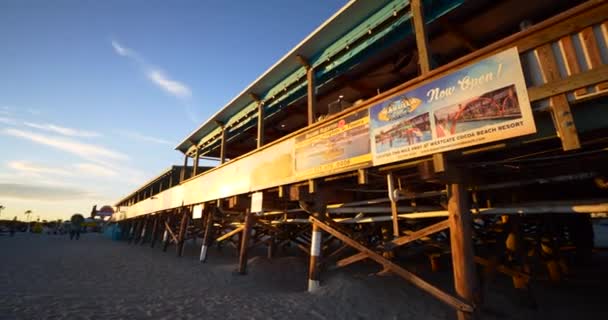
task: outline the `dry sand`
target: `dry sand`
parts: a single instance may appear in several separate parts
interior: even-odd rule
[[[234,274],[237,259],[234,249],[210,250],[208,264],[199,264],[197,248],[190,243],[183,258],[176,258],[174,246],[164,253],[158,248],[151,249],[148,245],[138,246],[109,240],[98,234],[84,234],[80,241],[70,241],[66,236],[17,234],[14,238],[0,235],[0,319],[279,319],[454,319],[454,312],[428,295],[393,276],[370,276],[378,267],[368,262],[342,270],[323,272],[322,289],[312,295],[306,292],[306,258],[302,256],[285,256],[271,260],[253,255],[249,262],[248,276]],[[487,296],[492,303],[482,314],[489,319],[542,319],[601,318],[605,314],[601,296],[586,294],[585,287],[563,288],[537,298],[540,306],[535,310],[518,307],[513,303],[507,285]],[[434,283],[448,287],[451,280],[448,272],[431,274]]]

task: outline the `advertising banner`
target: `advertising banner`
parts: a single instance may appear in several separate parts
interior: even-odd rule
[[[371,163],[369,127],[369,119],[368,110],[362,110],[336,120],[331,123],[296,137],[294,151],[295,167],[295,175],[299,178],[330,174],[348,170]]]
[[[414,89],[394,96],[369,108],[371,125],[370,132],[374,166],[406,159],[510,138],[536,132],[535,126],[517,49],[512,48]]]

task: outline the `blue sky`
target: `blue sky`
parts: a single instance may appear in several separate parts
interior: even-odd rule
[[[88,214],[93,204],[111,204],[172,164],[181,164],[184,158],[172,148],[190,132],[225,104],[347,2],[343,0],[292,1],[288,0],[244,1],[77,1],[30,1],[2,0],[0,5],[0,204],[6,207],[0,214],[0,219],[16,217],[23,219],[25,210],[33,210],[32,219],[65,219],[75,212]]]

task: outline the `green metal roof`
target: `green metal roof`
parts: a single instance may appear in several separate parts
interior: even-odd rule
[[[221,122],[233,131],[240,127],[247,127],[246,123],[255,118],[256,103],[248,93],[254,93],[265,102],[265,108],[274,108],[287,98],[305,89],[305,69],[297,60],[296,55],[304,56],[316,70],[316,77],[322,81],[327,79],[344,65],[352,65],[354,62],[346,63],[359,55],[364,50],[372,46],[396,28],[405,24],[411,17],[409,10],[403,11],[409,7],[409,0],[352,0],[295,47],[226,105],[194,131],[174,149],[187,153],[194,143],[198,143],[202,140],[206,142],[218,137],[221,130],[216,122]],[[460,5],[465,0],[424,0],[425,14],[427,23]],[[384,23],[391,18],[392,22],[388,26]]]

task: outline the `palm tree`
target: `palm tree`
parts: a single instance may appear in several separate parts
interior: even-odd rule
[[[2,210],[6,208],[2,205],[0,205],[0,215],[1,215]]]
[[[27,223],[27,231],[25,232],[29,232],[30,230],[29,216],[31,215],[32,211],[30,210],[26,210],[24,214],[27,218],[26,217]]]

